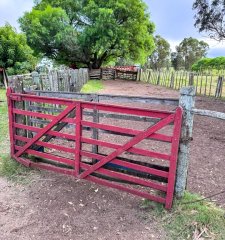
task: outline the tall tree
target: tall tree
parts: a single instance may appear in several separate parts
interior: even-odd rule
[[[6,26],[0,27],[0,65],[1,73],[2,75],[5,71],[10,75],[15,74],[19,74],[24,73],[33,69],[36,63],[36,58],[32,55],[33,51],[31,49],[27,44],[26,36],[24,34],[18,33],[16,31],[13,27],[8,24],[4,25]]]
[[[137,62],[144,63],[147,57],[154,49],[153,33],[154,29],[154,24],[150,21],[147,7],[142,0],[83,0],[76,1],[72,0],[42,0],[37,2],[31,12],[27,12],[19,21],[22,29],[28,36],[28,43],[36,52],[45,54],[48,57],[67,64],[82,64],[92,68],[99,68],[102,64],[120,57]]]
[[[200,41],[194,38],[190,37],[191,38],[184,38],[182,42],[177,46],[176,47],[176,55],[174,59],[174,61],[178,61],[178,57],[179,58],[181,58],[179,61],[181,64],[183,61],[183,66],[186,70],[190,70],[192,65],[197,61],[203,57],[205,57],[207,53],[207,51],[209,47],[207,43],[203,41]]]
[[[155,49],[151,55],[149,57],[148,65],[150,65],[150,67],[156,70],[159,69],[166,67],[168,67],[169,63],[170,53],[170,45],[165,39],[158,35],[157,35],[154,37]]]
[[[172,52],[171,55],[171,63],[172,67],[176,70],[180,70],[180,69],[184,68],[184,60],[180,52]]]
[[[193,9],[197,11],[195,15],[195,25],[199,30],[199,32],[207,32],[211,38],[212,38],[219,41],[225,39],[225,1],[223,0],[210,0],[212,1],[206,0],[195,0],[194,4],[193,5]]]

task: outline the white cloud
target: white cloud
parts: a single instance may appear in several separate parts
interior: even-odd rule
[[[30,11],[33,5],[33,0],[0,0],[0,8],[1,12],[0,17],[0,26],[4,25],[7,22],[18,29],[19,29],[18,23],[17,22],[18,18],[22,16],[25,11]]]

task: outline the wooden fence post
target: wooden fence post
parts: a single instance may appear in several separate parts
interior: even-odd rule
[[[194,74],[193,73],[189,73],[189,86],[193,86],[194,84]]]
[[[176,182],[175,189],[175,193],[178,198],[183,196],[186,188],[187,179],[188,167],[189,160],[190,154],[190,142],[192,138],[193,120],[193,114],[191,111],[195,104],[195,88],[194,86],[191,86],[187,87],[181,88],[180,93],[179,105],[183,108],[183,114],[182,125],[181,138],[179,148],[178,162],[177,167]]]
[[[13,89],[15,93],[22,93],[24,92],[23,87],[23,77],[19,76],[17,76],[16,79],[13,79],[14,83]],[[15,122],[19,124],[23,124],[26,125],[26,119],[25,115],[21,115],[16,114],[15,118]],[[14,103],[14,107],[17,109],[25,110],[25,103],[22,101],[17,101]],[[16,134],[20,136],[27,137],[27,131],[24,129],[16,129]],[[18,140],[16,140],[16,144],[19,146],[23,146],[24,144],[24,143]]]
[[[222,90],[224,77],[223,76],[219,76],[218,78],[216,90],[215,95],[216,98],[218,98],[222,96]]]
[[[170,82],[170,88],[174,88],[174,72],[172,72]]]
[[[99,111],[96,109],[94,109],[93,112],[93,122],[95,123],[99,123]],[[92,137],[93,139],[98,140],[99,136],[99,133],[97,128],[93,128]],[[99,150],[98,152],[98,145],[92,145],[92,152],[96,154],[98,154]],[[99,103],[99,95],[95,94],[93,97],[93,102]],[[94,161],[92,162],[97,162],[97,160],[95,159],[91,159]]]
[[[158,73],[157,81],[157,85],[160,85],[160,70]]]

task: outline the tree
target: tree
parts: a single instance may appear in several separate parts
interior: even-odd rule
[[[13,27],[8,24],[4,25],[6,26],[0,27],[0,66],[2,77],[5,70],[10,75],[15,74],[19,74],[24,73],[30,71],[35,68],[34,67],[36,62],[36,58],[32,55],[33,51],[31,49],[27,44],[26,36],[24,34],[18,33],[16,31]]]
[[[182,42],[177,46],[176,47],[176,54],[174,57],[173,62],[178,62],[178,58],[179,58],[179,62],[182,63],[183,67],[187,70],[190,70],[192,65],[201,58],[206,56],[209,46],[206,42],[197,40],[197,39],[191,37],[189,38],[184,38]]]
[[[54,59],[59,62],[68,64],[85,65],[91,68],[98,68],[103,64],[121,57],[136,62],[144,63],[147,57],[154,49],[154,44],[152,34],[154,30],[154,24],[149,20],[149,16],[146,5],[140,0],[111,0],[107,1],[103,0],[85,0],[81,1],[67,0],[44,0],[40,1],[36,1],[36,5],[31,12],[27,12],[19,21],[22,29],[27,35],[29,45],[38,53],[43,53],[47,57]]]
[[[182,53],[176,52],[172,52],[171,55],[171,63],[173,67],[175,70],[179,70],[183,68],[184,68],[184,60],[181,54]]]
[[[224,20],[225,12],[225,1],[223,0],[211,0],[213,1],[205,0],[196,0],[193,5],[193,9],[197,11],[195,15],[195,25],[199,30],[199,32],[207,32],[211,38],[212,38],[219,41],[225,39],[225,18]]]
[[[217,57],[215,58],[204,58],[198,61],[194,64],[192,66],[192,70],[196,71],[207,70],[215,69],[219,71],[220,70],[225,69],[225,57]]]
[[[152,68],[156,70],[159,69],[166,67],[168,67],[169,63],[170,51],[170,45],[165,39],[158,35],[157,34],[154,38],[154,42],[156,47],[152,54],[149,56],[149,60],[148,63],[150,66],[150,68]]]

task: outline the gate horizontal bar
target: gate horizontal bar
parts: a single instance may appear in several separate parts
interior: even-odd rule
[[[103,179],[93,176],[90,175],[86,177],[85,180],[89,180],[96,183],[109,187],[118,189],[144,198],[157,202],[161,203],[165,203],[165,198],[159,197],[160,196],[155,196],[146,192],[142,192],[138,190],[126,187],[127,186],[120,185]]]
[[[42,146],[48,148],[52,148],[56,150],[72,153],[74,154],[75,149],[67,147],[56,145],[54,144],[41,141],[37,141],[35,144],[35,145]],[[15,139],[20,141],[27,142],[30,140],[31,140],[31,138],[27,138],[22,136],[15,135],[14,137]]]
[[[99,173],[104,175],[116,178],[123,180],[129,181],[129,182],[138,184],[143,186],[148,187],[165,192],[167,191],[167,187],[165,185],[161,185],[153,182],[152,181],[148,181],[137,177],[132,176],[122,173],[116,172],[102,168],[98,168],[100,169],[95,170],[95,173]],[[81,168],[86,170],[89,169],[90,165],[86,164],[82,162],[80,164]]]
[[[53,136],[62,138],[68,140],[66,139],[73,140],[75,141],[75,136],[70,134],[58,132],[51,130],[45,135],[51,135]],[[14,127],[16,128],[28,130],[33,132],[37,132],[41,130],[42,128],[35,127],[22,124],[14,123]]]
[[[96,104],[84,102],[83,104],[82,102],[82,108],[87,109],[100,110],[110,112],[118,112],[124,114],[129,114],[133,115],[150,117],[161,118],[165,118],[171,114],[173,113],[171,112],[162,112],[155,110],[142,109],[127,107],[111,105],[100,104]]]
[[[47,159],[67,164],[71,166],[74,166],[74,160],[65,158],[59,156],[53,155],[49,153],[45,153],[36,151],[34,150],[28,149],[24,151],[26,152],[24,153],[26,153],[36,156]],[[15,146],[16,151],[17,150],[21,150],[22,148],[23,147]]]
[[[41,113],[29,111],[17,109],[13,108],[13,113],[16,114],[24,115],[33,117],[37,117],[42,118],[54,120],[57,116],[48,114]],[[61,120],[61,122],[65,122],[67,123],[74,124],[75,122],[76,121],[72,118],[65,118]]]
[[[125,161],[120,160],[116,158],[109,163],[112,163],[117,164],[124,167],[132,169],[137,171],[141,171],[146,173],[158,176],[166,178],[168,178],[168,172],[155,169],[132,163]],[[81,156],[85,156],[91,158],[100,160],[104,158],[102,157],[106,157],[104,156],[99,154],[95,154],[90,152],[84,151],[82,151],[80,152]]]
[[[138,134],[143,131],[137,130],[136,130],[128,128],[124,128],[111,125],[108,125],[100,123],[96,123],[87,121],[81,121],[81,124],[84,126],[88,126],[94,128],[106,130],[116,132],[118,132],[131,135],[132,136],[138,135]],[[173,137],[162,134],[155,133],[148,137],[149,139],[153,139],[160,140],[166,142],[172,142],[172,138]]]
[[[138,148],[134,147],[132,147],[126,151],[129,152],[145,156],[155,158],[166,160],[170,161],[170,155],[160,153],[151,151]],[[103,141],[99,140],[92,139],[90,138],[86,138],[82,137],[81,140],[82,142],[87,143],[104,147],[108,147],[110,148],[117,149],[123,146],[121,145],[120,145]]]

